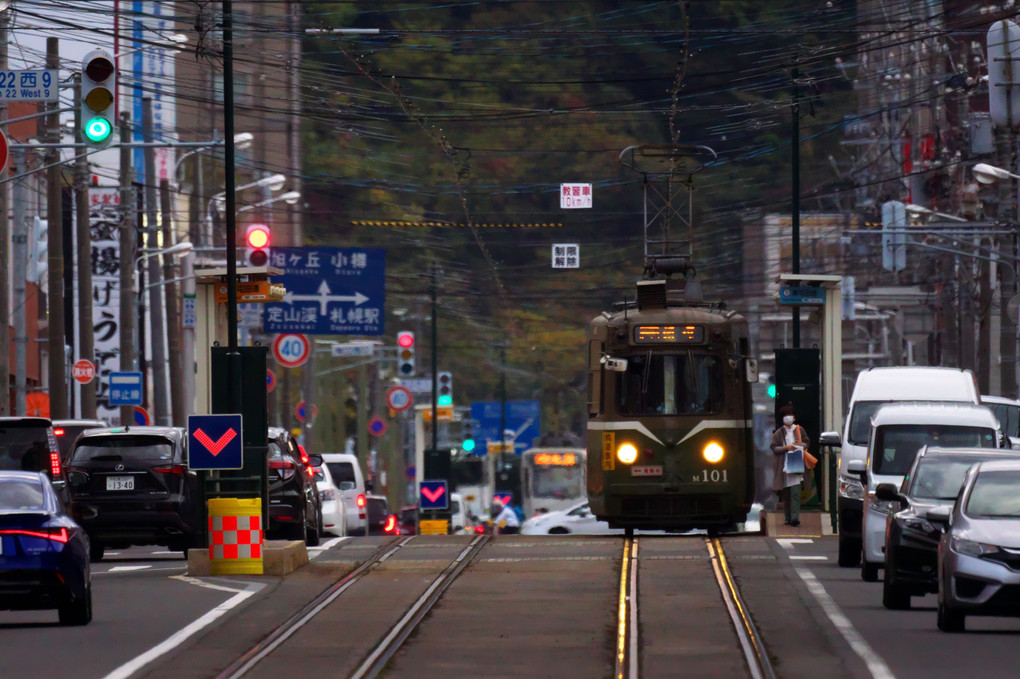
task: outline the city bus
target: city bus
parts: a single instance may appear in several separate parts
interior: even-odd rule
[[[563,510],[586,498],[586,450],[582,448],[541,447],[528,449],[523,453],[521,469],[522,485],[522,510],[527,518],[541,512]]]

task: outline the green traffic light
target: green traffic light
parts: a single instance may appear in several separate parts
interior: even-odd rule
[[[475,448],[475,443],[474,439],[468,439],[463,440],[462,447],[466,452],[472,452]]]
[[[452,406],[453,402],[452,401],[452,396],[448,395],[439,395],[437,399],[438,406],[444,407],[448,406]]]
[[[767,390],[768,396],[771,398],[775,398],[777,393],[776,386],[775,384],[769,384]]]
[[[97,117],[89,120],[84,127],[84,133],[87,139],[94,143],[100,143],[106,140],[112,134],[112,127],[108,119]]]

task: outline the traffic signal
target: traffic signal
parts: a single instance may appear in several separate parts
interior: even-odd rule
[[[476,442],[474,438],[473,429],[474,422],[470,419],[462,420],[462,440],[461,447],[466,452],[471,453],[475,450]]]
[[[246,250],[245,261],[248,266],[264,266],[269,262],[270,236],[270,230],[268,225],[262,224],[252,224],[247,227],[245,239]]]
[[[415,342],[414,333],[409,331],[401,331],[397,333],[398,377],[412,377],[415,373]]]
[[[82,62],[81,85],[80,91],[81,135],[86,146],[95,149],[102,149],[110,145],[113,136],[116,69],[114,57],[104,50],[98,49],[87,53]]]
[[[774,399],[777,394],[777,389],[776,380],[774,375],[769,375],[767,385],[767,394],[770,398]]]
[[[437,406],[453,406],[452,391],[452,372],[438,372]]]

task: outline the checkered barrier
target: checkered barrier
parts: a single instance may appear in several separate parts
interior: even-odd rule
[[[208,523],[210,575],[263,574],[263,535],[260,499],[213,498],[208,500]]]

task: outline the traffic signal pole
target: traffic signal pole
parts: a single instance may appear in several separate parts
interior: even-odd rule
[[[47,360],[50,419],[66,419],[68,415],[66,384],[65,330],[63,274],[64,269],[63,250],[63,227],[61,190],[62,168],[59,149],[53,148],[47,155],[47,213],[48,253],[47,257],[48,313],[47,337],[48,355]],[[51,112],[46,125],[46,136],[48,141],[55,144],[60,142],[60,126],[59,113],[55,112],[60,103],[52,102],[46,105]],[[46,68],[59,69],[59,39],[51,37],[47,39]]]
[[[91,225],[89,214],[89,171],[87,158],[82,155],[76,159],[75,176],[76,235],[77,245],[74,249],[77,261],[79,345],[77,355],[71,359],[86,359],[96,364],[93,318],[92,295]],[[90,383],[80,385],[80,412],[82,418],[93,419],[97,417],[97,385],[99,381],[99,366],[96,365],[96,375]],[[76,121],[75,128],[77,137],[81,140],[81,111],[79,107],[75,112]],[[76,100],[81,98],[81,82],[80,77],[76,82]]]
[[[152,398],[153,410],[153,425],[171,426],[169,407],[169,382],[167,372],[166,349],[164,344],[165,332],[161,265],[158,256],[148,257],[149,319],[151,333],[153,384]],[[148,147],[144,150],[145,180],[144,188],[146,248],[151,250],[160,248],[158,241],[159,231],[155,174],[155,148]],[[154,141],[152,99],[145,96],[142,101],[143,124],[143,137],[146,142]]]

